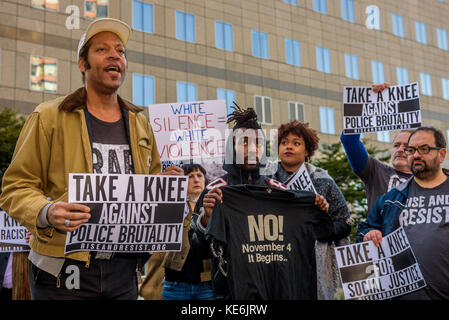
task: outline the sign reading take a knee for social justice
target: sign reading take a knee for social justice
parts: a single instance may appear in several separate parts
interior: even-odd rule
[[[28,231],[25,227],[21,226],[16,220],[12,218],[4,211],[0,211],[0,252],[25,252],[30,251],[30,247],[26,241],[26,235]]]
[[[370,241],[334,248],[339,269],[345,299],[362,300],[381,300],[403,295],[425,287],[426,283],[409,243],[403,228],[401,227],[383,238],[380,246],[376,247],[372,241]]]
[[[382,131],[400,130],[405,129],[416,128],[421,126],[421,115],[418,82],[402,85],[392,86],[378,93],[374,93],[371,87],[344,87],[343,98],[343,128],[344,134],[355,134]]]
[[[65,253],[80,251],[125,252],[172,251],[181,251],[184,207],[186,202],[187,188],[187,177],[185,176],[108,174],[92,174],[70,173],[69,178],[68,203],[77,203],[86,205],[91,208],[91,218],[79,228],[67,234],[65,249]]]

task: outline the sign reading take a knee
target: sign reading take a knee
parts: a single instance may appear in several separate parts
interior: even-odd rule
[[[383,131],[399,130],[417,128],[421,126],[421,115],[418,82],[408,84],[392,86],[378,93],[374,93],[371,87],[344,87],[343,96],[343,128],[344,134],[356,134]]]
[[[186,203],[187,187],[187,177],[180,176],[109,174],[83,174],[71,173],[69,177],[69,203],[76,203],[83,204],[91,208],[91,219],[79,228],[67,234],[65,253],[80,251],[122,252],[181,251],[184,207]]]
[[[409,243],[403,228],[401,227],[383,238],[380,246],[376,247],[372,241],[370,241],[334,248],[339,269],[345,299],[360,300],[381,300],[403,295],[425,287],[426,283],[420,269]]]

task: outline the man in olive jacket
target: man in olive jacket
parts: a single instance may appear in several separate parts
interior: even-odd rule
[[[67,233],[78,228],[90,218],[90,208],[84,205],[68,203],[68,173],[114,173],[155,174],[160,172],[161,164],[152,128],[143,114],[139,113],[142,109],[120,98],[116,92],[124,81],[127,65],[125,47],[132,29],[126,24],[116,19],[104,18],[91,23],[80,41],[78,49],[78,65],[83,77],[85,86],[66,96],[40,104],[28,118],[19,137],[11,164],[3,177],[2,193],[0,197],[0,206],[33,234],[30,242],[29,269],[30,286],[33,299],[137,299],[137,288],[136,265],[142,262],[142,254],[109,254],[85,251],[64,255],[64,247]],[[111,163],[106,157],[112,153],[117,152],[116,162],[120,165],[111,172]],[[68,277],[76,275],[79,279],[79,286],[67,287]]]

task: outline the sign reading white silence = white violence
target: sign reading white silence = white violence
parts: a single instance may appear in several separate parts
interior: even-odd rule
[[[173,251],[181,251],[183,218],[187,190],[187,177],[183,176],[152,175],[102,174],[80,174],[70,173],[69,178],[69,202],[83,204],[91,207],[91,219],[79,228],[67,234],[65,249],[65,253],[80,251],[125,252]]]
[[[372,241],[370,241],[338,247],[334,249],[336,254],[337,262],[340,272],[345,299],[358,300],[382,300],[391,298],[415,291],[427,286],[403,228],[401,227],[383,238],[380,246],[376,247]]]
[[[30,247],[26,241],[26,235],[28,231],[25,227],[21,226],[16,220],[12,218],[4,211],[0,211],[0,252],[25,252],[30,251]]]
[[[344,87],[343,98],[343,126],[344,134],[355,134],[380,131],[386,131],[416,128],[421,126],[421,114],[419,96],[419,87],[417,82],[404,85],[392,86],[378,93],[374,93],[371,87]]]

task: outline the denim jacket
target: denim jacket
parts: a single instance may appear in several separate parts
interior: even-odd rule
[[[413,177],[399,185],[380,197],[376,202],[365,221],[359,223],[357,227],[357,233],[356,242],[362,242],[365,235],[372,230],[380,230],[383,236],[387,235],[399,227],[399,217],[406,203],[408,196],[408,189]]]

